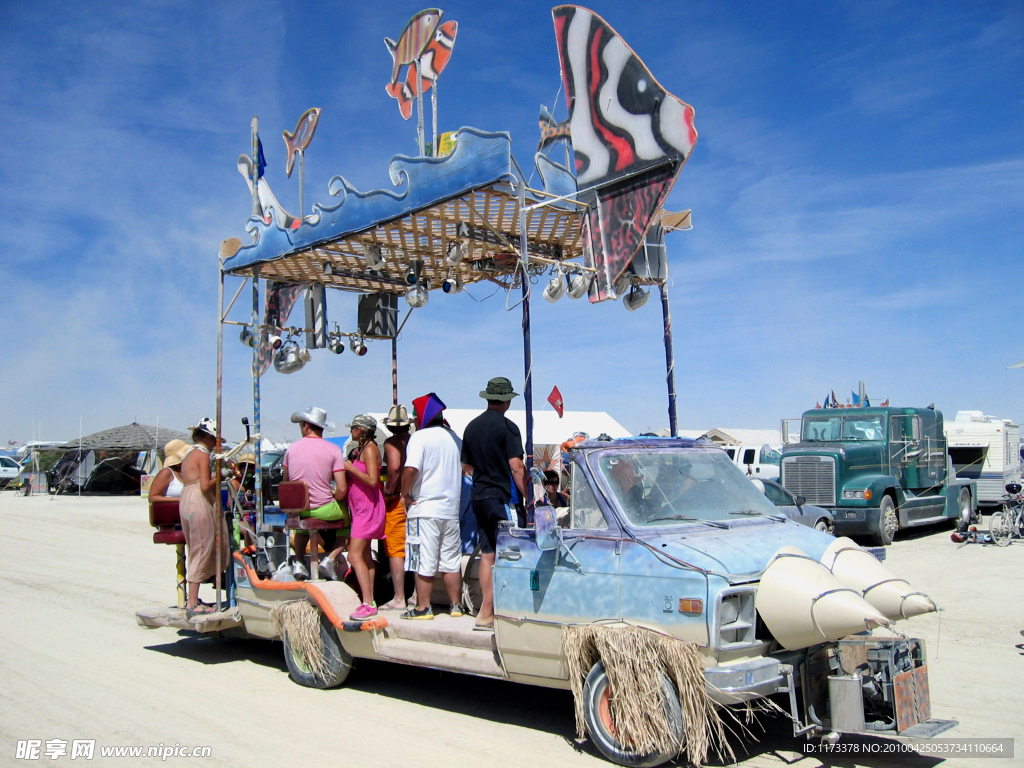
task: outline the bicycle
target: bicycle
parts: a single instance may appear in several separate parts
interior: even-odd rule
[[[1024,538],[1024,494],[1022,494],[1022,485],[1018,483],[1011,483],[1006,486],[1009,497],[1000,511],[995,512],[991,515],[989,523],[989,531],[994,542],[1000,546],[1008,546],[1012,537]]]

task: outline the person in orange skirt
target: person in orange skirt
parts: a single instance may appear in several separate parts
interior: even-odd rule
[[[385,521],[385,548],[389,559],[390,569],[395,594],[392,600],[383,606],[384,609],[401,610],[406,609],[405,576],[405,552],[406,514],[401,497],[401,477],[406,458],[406,451],[410,436],[411,421],[404,406],[395,404],[391,409],[384,423],[393,434],[384,441],[386,476],[384,492],[386,506]]]

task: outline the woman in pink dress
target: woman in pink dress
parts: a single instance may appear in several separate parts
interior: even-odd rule
[[[373,598],[376,569],[370,541],[384,537],[385,504],[380,482],[381,453],[374,440],[377,426],[375,418],[366,414],[356,415],[348,426],[356,446],[350,451],[345,464],[349,485],[347,500],[352,517],[352,531],[348,550],[350,564],[358,580],[363,602],[351,616],[351,620],[362,620],[377,614]]]

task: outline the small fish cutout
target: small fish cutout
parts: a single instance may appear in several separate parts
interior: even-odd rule
[[[451,56],[458,28],[457,21],[448,21],[441,24],[419,58],[419,64],[415,61],[410,63],[405,81],[389,83],[386,87],[386,92],[398,101],[400,111],[404,119],[409,120],[412,114],[413,104],[416,97],[416,78],[420,76],[419,93],[424,94],[429,91],[446,66]]]
[[[439,9],[429,8],[420,12],[410,19],[399,38],[397,43],[386,37],[384,41],[386,46],[393,59],[393,70],[391,78],[391,84],[397,83],[399,79],[399,73],[402,66],[412,63],[418,59],[432,39],[439,24],[442,13]]]
[[[301,116],[294,132],[283,131],[283,137],[287,150],[286,175],[290,177],[293,169],[296,156],[300,153],[304,153],[314,135],[321,112],[321,108],[311,108]]]

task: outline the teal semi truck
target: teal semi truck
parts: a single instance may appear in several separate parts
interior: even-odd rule
[[[806,502],[832,510],[836,535],[868,536],[875,544],[888,545],[900,529],[955,519],[962,530],[977,516],[977,489],[975,480],[957,477],[948,458],[941,411],[930,408],[858,407],[807,410],[802,416],[799,443],[787,443],[782,451],[780,483],[795,496],[803,496]]]

